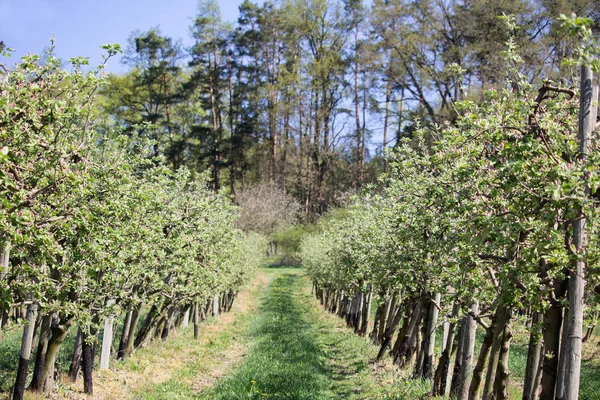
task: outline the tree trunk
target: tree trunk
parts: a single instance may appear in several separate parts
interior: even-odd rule
[[[432,394],[435,396],[446,396],[449,388],[448,382],[450,370],[450,363],[452,354],[455,349],[454,348],[455,332],[456,324],[454,320],[460,311],[460,306],[458,302],[454,302],[451,317],[454,322],[448,323],[447,334],[445,337],[444,346],[438,365],[434,375],[434,381]]]
[[[136,334],[136,330],[141,314],[141,310],[142,306],[138,305],[133,311],[131,319],[131,322],[127,338],[124,356],[123,355],[123,359],[129,356],[133,352],[135,341],[134,339]]]
[[[82,349],[83,337],[81,328],[78,328],[71,361],[69,373],[69,376],[72,382],[76,382],[81,367],[82,355]]]
[[[507,304],[502,303],[497,307],[496,314],[496,324],[494,332],[486,376],[483,395],[482,399],[490,399],[494,394],[494,382],[496,378],[497,367],[501,356],[504,328],[508,324],[509,318]]]
[[[384,334],[384,338],[380,347],[377,357],[377,361],[381,360],[385,354],[393,337],[394,332],[399,323],[402,316],[402,310],[400,306],[396,306],[394,311],[393,309],[394,314]]]
[[[398,300],[398,295],[394,292],[386,304],[385,312],[383,313],[378,336],[378,341],[381,343],[384,339],[384,335],[386,331],[388,323],[392,320],[392,316],[397,304]]]
[[[475,366],[471,383],[469,390],[469,400],[477,400],[479,393],[484,371],[490,352],[493,341],[496,324],[496,315],[493,315],[490,326],[486,329],[486,333],[483,339],[476,366]]]
[[[214,295],[212,311],[212,316],[217,316],[219,313],[219,295],[217,294]]]
[[[450,396],[456,396],[458,392],[460,385],[460,379],[462,368],[463,352],[463,348],[465,329],[466,317],[463,317],[460,323],[460,327],[458,336],[457,341],[457,348],[453,370],[452,374],[452,378],[450,388]]]
[[[375,315],[373,328],[371,333],[369,336],[373,344],[379,344],[378,336],[379,328],[379,327],[381,323],[382,316],[385,310],[385,303],[380,303],[377,307]],[[380,292],[379,297],[382,298],[381,294]]]
[[[544,358],[542,364],[542,369],[541,390],[540,400],[554,400],[555,396],[560,352],[561,332],[563,321],[563,308],[561,301],[564,297],[566,293],[568,285],[568,280],[557,277],[553,283],[553,295],[550,300],[550,306],[546,311],[543,318],[543,326]]]
[[[417,335],[415,344],[414,348],[416,353],[415,364],[413,375],[413,377],[418,379],[422,379],[423,373],[423,366],[425,350],[424,348],[425,344],[425,340],[423,340],[425,328],[427,324],[425,320],[420,329],[417,330]],[[427,312],[424,312],[424,316],[428,314]]]
[[[371,307],[372,303],[372,290],[369,284],[369,291],[364,302],[362,313],[362,317],[361,326],[359,332],[360,336],[366,336],[368,329],[369,320]]]
[[[441,299],[441,293],[438,292],[434,294],[433,302],[430,307],[429,317],[427,321],[427,325],[425,331],[425,344],[424,349],[425,349],[423,365],[423,378],[431,380],[434,366],[434,352],[436,332],[439,314],[438,306],[439,306]]]
[[[170,325],[171,327],[174,312],[174,308],[172,306],[167,313],[165,320],[164,326],[163,326],[161,334],[161,340],[166,340],[168,337],[170,330]]]
[[[134,346],[136,348],[138,348],[146,343],[149,337],[152,330],[152,327],[156,319],[159,314],[158,308],[154,305],[153,305],[148,313],[140,330],[138,334],[135,339]]]
[[[583,343],[586,343],[591,337],[595,329],[596,325],[594,324],[589,326],[588,326],[585,334],[582,340]]]
[[[4,281],[9,272],[10,264],[9,265],[10,256],[11,242],[7,239],[3,244],[2,249],[0,252],[0,267],[2,268],[0,271],[0,280]],[[8,315],[7,310],[0,309],[0,329],[4,328],[8,322]],[[0,330],[0,336],[2,333]]]
[[[93,343],[91,343],[92,335],[89,335],[83,332],[82,337],[82,369],[83,373],[84,393],[92,395],[93,393],[93,373],[92,375],[94,354],[93,347]]]
[[[44,392],[49,395],[52,391],[54,383],[54,378],[53,373],[57,355],[73,321],[72,319],[68,319],[61,325],[60,321],[51,327],[51,337],[48,343],[48,346],[43,366],[41,379],[44,385]]]
[[[121,337],[117,354],[117,360],[121,360],[124,359],[126,351],[128,338],[130,337],[130,333],[133,311],[130,310],[126,312],[122,330]]]
[[[32,380],[29,389],[35,391],[41,391],[43,388],[43,367],[45,363],[45,358],[47,351],[48,345],[51,335],[51,326],[53,315],[45,315],[42,319],[36,356],[36,360],[34,368]]]
[[[523,400],[537,400],[537,391],[538,387],[535,382],[539,374],[538,372],[541,366],[542,354],[542,335],[540,323],[540,313],[536,311],[533,311],[531,321],[531,330],[528,348],[527,357],[526,369],[524,381]]]
[[[182,328],[186,329],[189,325],[190,309],[190,307],[187,307],[185,311],[183,319]]]
[[[364,305],[365,299],[365,294],[360,291],[358,291],[356,295],[356,304],[354,317],[352,323],[354,330],[355,335],[360,333],[360,324],[362,320],[362,313]]]
[[[423,378],[424,355],[426,351],[425,347],[426,345],[426,330],[429,323],[428,320],[430,316],[431,307],[432,307],[431,299],[427,294],[423,294],[421,298],[422,304],[424,305],[423,310],[423,314],[421,326],[418,330],[416,352],[416,360],[413,375],[414,378],[421,379]]]
[[[510,372],[508,363],[509,359],[510,342],[513,335],[510,326],[510,320],[512,313],[512,308],[508,306],[506,321],[502,334],[502,339],[501,344],[500,355],[494,383],[494,399],[499,400],[508,400],[508,388]]]
[[[423,314],[423,306],[421,300],[417,301],[409,322],[408,327],[396,354],[394,354],[394,362],[396,362],[398,366],[402,368],[412,357],[416,349],[418,339],[419,329]]]
[[[26,319],[22,337],[20,357],[17,372],[13,394],[13,400],[22,400],[24,395],[28,373],[28,368],[31,356],[31,352],[35,327],[35,322],[37,318],[37,313],[38,307],[37,303],[32,302],[27,308]]]
[[[479,305],[478,301],[474,301],[471,306],[471,313],[465,317],[464,332],[462,336],[463,340],[461,366],[457,400],[467,400],[473,372],[473,364],[475,340],[477,324],[473,315],[477,316],[479,313]]]

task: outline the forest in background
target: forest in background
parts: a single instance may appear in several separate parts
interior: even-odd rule
[[[224,189],[233,196],[260,181],[274,185],[294,197],[308,221],[341,204],[386,169],[382,150],[393,146],[402,138],[411,137],[417,128],[425,127],[433,132],[453,123],[458,115],[454,104],[460,100],[480,101],[485,90],[500,86],[509,68],[503,56],[510,36],[523,59],[522,70],[531,82],[541,82],[547,79],[568,80],[561,69],[562,60],[572,54],[576,41],[560,31],[557,16],[572,13],[595,20],[595,31],[600,23],[600,6],[593,0],[561,1],[485,1],[429,1],[374,0],[370,5],[360,0],[305,0],[267,1],[260,5],[247,1],[240,5],[238,22],[234,25],[222,20],[216,0],[201,0],[191,28],[194,44],[184,49],[177,38],[164,37],[158,28],[132,33],[123,61],[129,70],[121,75],[112,75],[101,92],[98,111],[108,125],[155,141],[154,152],[163,155],[174,169],[185,166],[196,172],[210,170],[213,191]],[[518,28],[511,33],[499,16],[514,15]]]

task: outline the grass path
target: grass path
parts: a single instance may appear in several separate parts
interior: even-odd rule
[[[426,385],[420,386],[418,382],[402,381],[398,372],[387,365],[371,365],[369,360],[374,358],[377,349],[347,329],[341,320],[323,311],[309,293],[308,280],[297,270],[280,270],[264,295],[258,315],[251,325],[248,334],[253,344],[249,350],[249,355],[237,369],[234,374],[219,381],[213,389],[202,394],[201,399],[299,399],[307,400],[312,399],[418,399],[427,389]]]

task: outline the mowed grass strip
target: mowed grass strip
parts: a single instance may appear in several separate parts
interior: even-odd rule
[[[203,399],[259,399],[263,398],[282,399],[324,399],[329,398],[327,391],[329,374],[326,358],[315,340],[316,331],[306,319],[307,306],[296,300],[299,275],[278,269],[278,275],[268,288],[262,302],[259,314],[253,324],[250,332],[254,341],[248,357],[235,374],[222,380],[211,392],[204,395]]]
[[[370,363],[378,350],[364,338],[354,335],[339,318],[325,312],[309,293],[309,283],[299,270],[278,270],[279,275],[266,291],[259,313],[250,330],[254,343],[249,350],[249,355],[232,376],[223,379],[211,390],[202,395],[202,399],[317,399],[321,400],[332,399],[417,399],[426,397],[427,385],[404,379],[397,369],[388,365]]]

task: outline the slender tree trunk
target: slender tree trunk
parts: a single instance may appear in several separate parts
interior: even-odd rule
[[[353,68],[354,70],[354,97],[356,132],[357,145],[356,146],[356,158],[357,162],[356,169],[356,182],[357,188],[362,187],[363,175],[364,161],[362,158],[363,153],[362,148],[362,133],[359,109],[360,102],[359,101],[359,69],[358,56],[359,34],[358,26],[355,26],[354,33],[355,59]]]
[[[117,360],[121,360],[124,359],[127,346],[127,342],[130,335],[131,324],[132,320],[133,312],[132,310],[126,312],[125,318],[123,323],[123,327],[121,337],[117,354]]]
[[[43,369],[49,341],[51,336],[51,325],[53,317],[52,315],[45,315],[42,319],[40,330],[37,352],[36,353],[36,360],[34,368],[32,380],[29,389],[35,391],[41,391],[43,388]]]
[[[402,316],[402,311],[400,306],[396,306],[393,312],[393,316],[385,331],[383,340],[381,344],[380,349],[377,356],[377,361],[381,360],[385,354],[393,337],[394,332],[398,325]]]
[[[453,322],[449,323],[446,337],[445,338],[444,350],[442,352],[434,377],[433,396],[446,396],[449,388],[449,381],[451,356],[454,350],[456,324],[454,320],[458,315],[460,311],[460,305],[458,302],[454,302],[451,315]]]
[[[72,356],[69,373],[69,376],[72,382],[76,382],[78,377],[81,366],[82,358],[82,350],[83,336],[81,328],[79,326],[77,333]]]
[[[494,332],[486,376],[483,395],[483,399],[487,400],[494,395],[494,382],[496,378],[497,369],[501,354],[504,328],[508,324],[509,318],[507,304],[502,303],[497,307],[496,316],[496,324]]]
[[[593,325],[588,326],[585,334],[582,340],[583,343],[586,343],[591,337],[595,329],[596,325],[597,324],[593,324]]]
[[[232,292],[231,298],[227,311],[230,312],[235,302],[238,293],[234,291],[235,292]]]
[[[432,305],[431,298],[427,295],[423,293],[421,302],[424,304],[423,310],[423,314],[421,326],[418,332],[416,349],[417,349],[415,366],[413,374],[413,377],[419,379],[423,379],[424,356],[426,352],[426,345],[427,347],[426,338],[426,332],[429,321],[430,313]]]
[[[29,364],[31,356],[31,352],[35,327],[35,323],[37,316],[38,304],[32,301],[27,308],[26,319],[22,337],[20,357],[17,372],[13,394],[13,400],[22,400],[23,398],[26,385]]]
[[[128,334],[126,343],[125,352],[123,356],[123,359],[129,356],[133,351],[135,342],[136,330],[141,314],[142,305],[141,304],[134,308],[132,313],[131,322]]]
[[[536,311],[533,311],[531,321],[531,330],[528,348],[527,357],[526,369],[524,381],[523,400],[537,400],[537,391],[538,387],[535,382],[539,374],[538,372],[541,366],[543,341],[542,343],[542,335],[540,323],[540,313]]]
[[[550,300],[550,306],[544,314],[543,323],[544,358],[542,364],[541,393],[540,400],[554,400],[555,396],[560,352],[561,330],[563,323],[563,308],[561,301],[564,297],[566,293],[568,285],[568,280],[557,277],[553,283],[553,295]]]
[[[381,343],[384,339],[385,331],[386,333],[388,323],[392,320],[392,316],[396,307],[398,300],[398,295],[394,292],[390,298],[386,303],[386,307],[381,319],[378,336],[378,341]]]
[[[417,333],[415,349],[416,354],[415,361],[415,366],[414,370],[413,377],[418,379],[422,379],[423,373],[423,366],[425,350],[424,345],[425,347],[424,333],[427,323],[425,320],[420,329],[417,330]],[[424,316],[427,316],[428,312],[424,312]]]
[[[453,370],[452,374],[452,378],[450,388],[450,395],[455,397],[458,393],[460,385],[460,380],[462,368],[464,336],[466,331],[465,327],[466,321],[466,317],[462,317],[464,318],[460,322],[460,326],[457,343],[457,348]]]
[[[398,366],[402,368],[412,357],[416,348],[419,332],[419,328],[423,315],[423,306],[420,300],[415,303],[416,304],[411,316],[406,333],[404,336],[397,352],[394,356],[394,362],[396,362]]]
[[[422,376],[426,379],[432,378],[434,363],[434,352],[436,332],[439,314],[438,306],[439,306],[441,299],[441,293],[438,292],[434,294],[433,302],[430,307],[430,311],[425,332],[425,350],[423,366],[423,372]]]
[[[8,239],[3,244],[2,249],[0,252],[0,268],[2,268],[0,271],[0,281],[4,281],[10,270],[10,266],[9,262],[10,256],[11,243]],[[7,310],[0,309],[0,329],[4,328],[8,322],[8,314]],[[0,331],[0,338],[2,335],[2,331]]]
[[[368,329],[369,320],[371,307],[372,303],[372,290],[369,284],[369,291],[364,302],[362,313],[362,317],[361,326],[359,332],[360,336],[366,336]]]
[[[383,142],[382,147],[385,153],[388,143],[389,116],[389,112],[391,96],[391,79],[388,78],[386,84],[385,110],[384,119]],[[387,165],[386,168],[387,171]]]
[[[173,317],[175,311],[174,307],[171,307],[168,311],[166,316],[165,319],[165,323],[162,329],[161,334],[161,340],[166,340],[168,337],[172,323]]]
[[[381,318],[385,309],[385,304],[381,303],[383,304],[378,304],[375,315],[373,328],[369,336],[369,337],[373,343],[374,344],[379,344],[378,338],[378,334],[379,328],[381,322]]]
[[[479,354],[477,363],[474,369],[473,376],[469,390],[469,400],[477,400],[483,379],[483,375],[488,359],[493,341],[496,324],[496,315],[493,315],[490,326],[486,329],[486,333],[483,340]]]
[[[403,318],[402,325],[397,335],[396,340],[390,352],[391,355],[395,358],[398,353],[409,327],[413,311],[415,311],[414,302],[403,306],[402,304],[399,306],[403,313]]]
[[[187,307],[185,311],[183,319],[182,328],[187,328],[189,324],[190,311],[190,307]]]
[[[354,330],[354,333],[359,334],[360,332],[360,324],[362,320],[362,317],[363,305],[365,301],[365,294],[360,291],[358,291],[356,295],[356,301],[355,312],[354,317],[352,322]]]
[[[149,337],[154,323],[156,318],[159,314],[158,308],[154,305],[153,305],[148,313],[140,330],[138,334],[135,339],[134,346],[136,348],[138,348],[147,342],[147,340]]]
[[[503,329],[499,360],[494,383],[494,399],[499,400],[508,400],[508,388],[510,372],[508,362],[509,358],[510,344],[513,335],[510,326],[510,320],[512,313],[512,308],[508,307],[507,312],[506,323]]]
[[[84,393],[92,395],[93,393],[93,373],[92,375],[94,355],[93,346],[90,340],[93,339],[89,335],[82,331],[82,366],[84,389]]]
[[[473,373],[473,364],[475,340],[477,324],[473,315],[478,316],[479,312],[479,306],[478,301],[474,301],[470,307],[472,315],[467,315],[465,319],[463,338],[461,369],[460,374],[460,381],[457,399],[460,400],[467,400]]]

